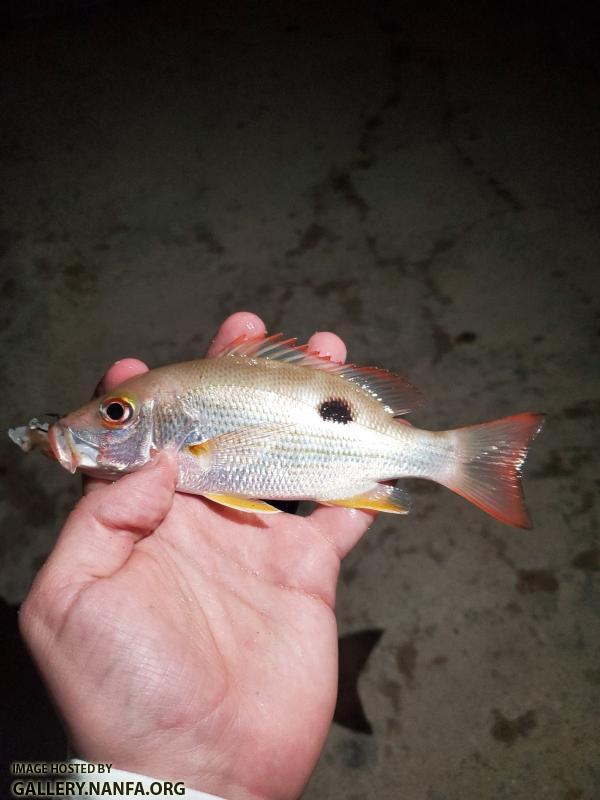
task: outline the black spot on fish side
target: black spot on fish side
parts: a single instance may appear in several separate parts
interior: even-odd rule
[[[321,403],[318,409],[321,418],[325,421],[332,421],[346,424],[353,421],[352,411],[347,401],[340,398],[332,398],[326,400]]]

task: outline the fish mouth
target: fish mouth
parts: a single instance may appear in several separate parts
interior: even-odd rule
[[[82,438],[70,428],[60,423],[56,423],[49,428],[48,439],[53,454],[57,461],[66,469],[73,474],[79,468],[97,468],[98,449]]]

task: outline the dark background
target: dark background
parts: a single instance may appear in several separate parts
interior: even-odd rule
[[[347,342],[351,360],[408,373],[431,401],[412,421],[435,429],[472,423],[525,410],[548,411],[547,427],[533,448],[525,487],[536,528],[528,533],[504,527],[439,486],[415,484],[410,518],[382,518],[348,559],[342,573],[337,611],[342,634],[376,628],[384,631],[363,671],[359,687],[372,735],[335,725],[306,798],[457,800],[464,798],[576,800],[600,797],[598,700],[600,693],[600,555],[597,532],[600,305],[600,112],[599,29],[590,4],[476,3],[291,3],[76,2],[13,0],[0,11],[0,216],[2,428],[25,423],[31,416],[78,407],[113,359],[133,354],[155,365],[201,354],[222,317],[242,307],[262,314],[271,330],[306,338],[316,329],[335,329]],[[79,490],[77,481],[37,455],[26,457],[5,439],[0,445],[2,537],[2,759],[51,759],[64,755],[64,738],[15,634],[15,611]]]

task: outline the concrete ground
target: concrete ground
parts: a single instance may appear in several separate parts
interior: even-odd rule
[[[451,4],[335,4],[215,4],[219,8],[199,11],[195,3],[47,3],[15,3],[1,39],[2,124],[0,131],[2,428],[23,423],[36,414],[71,409],[86,399],[107,364],[129,354],[158,365],[200,354],[223,316],[243,307],[263,315],[270,329],[305,339],[316,329],[333,329],[346,340],[351,360],[408,373],[430,401],[411,421],[434,428],[459,426],[530,409],[550,414],[529,460],[526,489],[534,531],[507,528],[439,486],[415,483],[410,517],[382,517],[343,565],[337,609],[341,635],[372,628],[384,629],[358,684],[372,736],[335,725],[305,798],[460,800],[464,798],[586,800],[600,797],[600,554],[597,529],[600,308],[600,118],[597,28],[573,6],[545,17],[535,6],[457,9]],[[0,445],[2,480],[1,596],[12,606],[21,601],[78,493],[78,481],[37,455],[26,457],[4,437]],[[63,736],[14,636],[14,612],[4,608],[4,757],[61,757]]]

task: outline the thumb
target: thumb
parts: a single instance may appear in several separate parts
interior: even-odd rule
[[[114,482],[99,486],[83,498],[70,515],[44,568],[63,586],[68,585],[74,586],[114,574],[126,563],[137,541],[155,531],[171,508],[175,490],[177,474],[175,460],[165,453],[159,454],[141,469]]]

